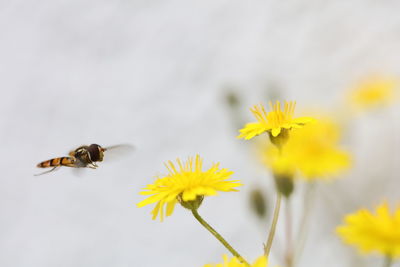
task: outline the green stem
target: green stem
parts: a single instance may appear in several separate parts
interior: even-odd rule
[[[290,199],[286,198],[285,206],[285,210],[286,232],[286,239],[287,244],[285,256],[286,264],[287,267],[292,267],[293,265],[293,257],[292,238],[292,216]]]
[[[387,255],[385,259],[384,264],[383,266],[385,267],[389,267],[391,266],[393,262],[393,258],[389,255]]]
[[[307,184],[306,191],[304,197],[303,211],[302,212],[299,230],[298,231],[296,240],[297,240],[294,251],[294,264],[292,265],[296,265],[300,259],[301,256],[304,249],[305,243],[307,238],[308,230],[308,226],[310,222],[310,213],[311,213],[315,195],[315,188],[316,184],[312,182]]]
[[[201,224],[211,233],[232,253],[232,255],[239,259],[240,261],[244,263],[248,266],[250,266],[250,264],[233,248],[222,236],[205,221],[198,213],[196,209],[191,209],[192,213],[194,216],[199,222]]]
[[[264,255],[268,257],[270,252],[276,229],[277,223],[278,221],[280,208],[282,195],[280,192],[277,192],[277,198],[274,210],[273,218],[270,230],[268,236],[267,241],[264,247]]]

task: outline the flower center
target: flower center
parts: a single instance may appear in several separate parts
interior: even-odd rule
[[[270,125],[274,128],[280,127],[283,124],[292,120],[296,103],[294,102],[285,102],[284,108],[282,112],[281,107],[279,100],[274,104],[271,103],[273,102],[269,102],[270,107],[271,111],[267,114],[267,120]]]

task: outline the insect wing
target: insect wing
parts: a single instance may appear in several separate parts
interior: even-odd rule
[[[134,146],[129,144],[118,144],[120,145],[116,145],[105,147],[103,148],[105,152],[104,153],[104,160],[108,162],[111,161],[113,161],[117,159],[121,159],[131,154],[134,150]]]

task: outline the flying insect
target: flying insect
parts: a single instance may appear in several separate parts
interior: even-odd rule
[[[92,144],[88,146],[83,145],[70,152],[69,151],[69,156],[59,157],[54,158],[38,163],[37,166],[39,168],[53,168],[35,176],[40,175],[51,172],[63,166],[65,167],[82,168],[90,168],[95,169],[98,167],[97,162],[102,162],[104,158],[104,152],[112,150],[121,150],[121,148],[125,150],[131,150],[134,148],[130,145],[125,144],[123,145],[118,145],[107,147],[103,147],[97,144]]]

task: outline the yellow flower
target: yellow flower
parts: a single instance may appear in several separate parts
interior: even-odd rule
[[[369,210],[362,209],[354,213],[346,216],[344,220],[345,224],[336,228],[338,234],[343,240],[346,243],[358,247],[359,251],[364,254],[375,252],[393,258],[400,258],[400,206],[393,214],[389,210],[388,204],[385,202],[376,208],[376,214],[372,214]]]
[[[202,160],[198,154],[195,158],[189,157],[187,161],[183,162],[177,158],[177,168],[171,160],[165,164],[169,173],[163,177],[157,178],[154,183],[147,186],[140,194],[151,196],[137,204],[139,208],[149,204],[158,202],[152,212],[154,221],[159,214],[161,222],[164,217],[164,205],[166,205],[166,216],[170,216],[173,212],[175,205],[178,201],[183,205],[193,202],[198,201],[197,209],[204,196],[209,196],[216,195],[218,191],[228,192],[229,191],[239,191],[233,188],[242,185],[235,180],[227,181],[233,172],[226,169],[219,169],[219,163],[213,164],[211,168],[206,171],[202,171]]]
[[[242,263],[235,257],[234,257],[229,260],[229,259],[225,254],[223,257],[223,261],[225,262],[218,264],[207,264],[202,267],[267,267],[268,265],[267,258],[264,256],[259,257],[253,264],[249,266],[244,263]]]
[[[388,105],[394,98],[395,90],[398,85],[397,81],[393,79],[380,77],[374,77],[366,80],[360,83],[351,93],[349,99],[353,107],[357,110],[365,110],[377,107],[384,106]]]
[[[262,160],[268,167],[272,169],[275,176],[282,177],[293,177],[296,171],[296,166],[293,156],[286,152],[286,148],[283,150],[279,149],[272,145],[268,144],[269,145],[262,145],[261,148],[262,149],[261,153]]]
[[[306,127],[293,131],[290,138],[284,147],[280,151],[273,145],[261,146],[262,152],[262,160],[268,167],[272,169],[275,174],[285,176],[289,176],[298,171],[302,174],[302,177],[308,180],[324,178],[337,173],[346,169],[350,166],[350,158],[349,154],[338,146],[338,143],[340,135],[339,126],[327,118],[321,118],[315,123]]]
[[[265,132],[269,132],[272,136],[272,137],[276,137],[281,134],[283,129],[289,130],[293,128],[300,128],[306,124],[313,121],[313,118],[307,117],[293,118],[294,111],[296,102],[285,102],[283,111],[281,110],[281,106],[279,100],[274,105],[270,101],[270,107],[271,111],[267,113],[263,105],[255,106],[250,110],[256,118],[257,122],[250,123],[246,124],[244,128],[240,130],[240,134],[237,138],[243,138],[247,140],[252,138]]]

